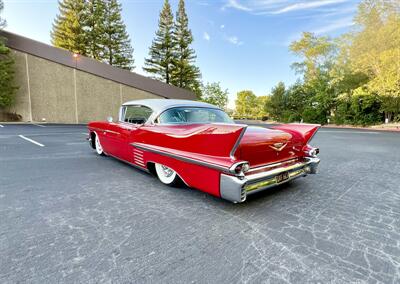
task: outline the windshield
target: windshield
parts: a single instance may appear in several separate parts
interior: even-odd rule
[[[203,123],[234,123],[232,119],[224,112],[222,110],[210,108],[188,107],[176,107],[178,108],[173,108],[166,111],[161,114],[156,122],[163,124],[180,124]]]

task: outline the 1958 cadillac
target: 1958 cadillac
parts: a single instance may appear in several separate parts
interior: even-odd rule
[[[136,167],[156,175],[162,183],[173,186],[182,182],[189,186],[233,202],[244,202],[248,195],[297,178],[316,173],[320,161],[318,157],[319,149],[309,146],[309,142],[318,129],[320,125],[300,124],[290,124],[275,126],[270,129],[237,124],[222,110],[210,104],[194,101],[159,99],[129,101],[120,107],[119,120],[114,123],[110,117],[107,122],[92,122],[88,123],[90,145],[100,155],[108,155],[124,161]]]

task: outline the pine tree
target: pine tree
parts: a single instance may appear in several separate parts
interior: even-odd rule
[[[0,107],[6,107],[12,105],[17,88],[14,84],[14,61],[10,53],[10,49],[5,46],[5,39],[0,36]],[[6,21],[0,17],[0,31],[6,26]],[[2,0],[0,0],[0,15],[2,11],[4,6],[4,5]]]
[[[175,45],[172,77],[171,82],[176,86],[194,91],[196,93],[198,93],[200,74],[199,68],[194,65],[196,57],[195,52],[190,46],[193,41],[193,37],[191,31],[188,26],[188,18],[185,9],[184,0],[179,0],[178,10],[176,14],[176,20],[174,26],[174,47]]]
[[[171,82],[171,73],[173,68],[174,54],[174,46],[175,42],[173,32],[173,16],[170,5],[168,0],[165,0],[159,19],[158,28],[156,32],[156,36],[149,50],[149,58],[145,58],[145,67],[142,69],[151,74],[152,74],[153,78],[161,80],[168,84],[172,83]]]
[[[52,44],[57,47],[63,48],[75,53],[86,55],[87,45],[87,41],[86,36],[83,25],[82,25],[85,21],[85,0],[61,0],[59,3],[59,14],[56,18],[53,24],[53,28],[51,34]]]
[[[121,16],[121,4],[116,0],[105,0],[105,12],[104,31],[103,44],[104,48],[104,52],[102,56],[104,61],[111,65],[125,69],[132,70],[134,67],[134,60],[132,56],[133,50],[128,33],[127,34],[126,27]]]
[[[105,2],[102,0],[86,0],[85,13],[84,19],[85,19],[83,27],[87,44],[86,45],[86,55],[97,60],[101,60],[104,53],[103,43],[104,39],[104,35],[105,27],[104,23],[105,21]]]

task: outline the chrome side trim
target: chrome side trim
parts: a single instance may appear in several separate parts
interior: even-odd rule
[[[242,130],[239,136],[232,149],[230,153],[230,157],[232,160],[236,160],[235,156],[234,155],[240,143],[240,142],[242,139],[248,126],[246,125],[245,125]]]
[[[150,146],[139,145],[136,143],[131,143],[130,145],[137,148],[141,150],[147,151],[155,153],[182,161],[198,165],[210,168],[221,171],[226,173],[230,173],[229,168],[214,164],[187,157],[180,155],[166,152],[161,150],[155,149]]]
[[[120,135],[120,133],[115,131],[109,130],[103,130],[103,132],[114,134]]]

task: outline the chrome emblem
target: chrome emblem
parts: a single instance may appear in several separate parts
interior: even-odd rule
[[[275,143],[272,145],[270,145],[268,146],[276,151],[280,151],[284,149],[286,147],[287,143]]]

